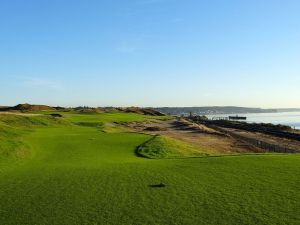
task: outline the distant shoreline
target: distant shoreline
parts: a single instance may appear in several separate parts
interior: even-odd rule
[[[222,106],[215,106],[211,107],[161,107],[153,108],[156,110],[166,114],[174,115],[191,114],[189,113],[200,115],[211,115],[230,114],[243,114],[264,113],[273,113],[294,112],[300,112],[300,108],[280,108],[274,109],[252,108],[248,107]]]
[[[247,118],[248,119],[244,122],[253,123],[271,123],[276,125],[280,124],[289,126],[296,129],[300,129],[300,111],[295,111],[293,112],[284,112],[264,113],[252,113],[238,114],[241,116],[246,116]],[[217,114],[213,115],[205,115],[209,118],[211,118],[214,116],[225,116],[236,115],[234,114]]]

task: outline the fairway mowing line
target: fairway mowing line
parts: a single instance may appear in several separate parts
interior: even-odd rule
[[[247,156],[245,157],[258,156],[283,156],[296,155],[300,155],[300,154],[290,153],[252,153],[254,154],[249,153],[245,154],[246,153],[242,153],[240,154],[236,154],[218,155],[198,156],[188,156],[184,157],[168,158],[152,158],[144,156],[141,157],[153,160],[178,160],[195,159],[212,158],[217,158],[234,157],[240,157]]]
[[[141,144],[140,145],[136,147],[135,152],[136,156],[149,159],[153,159],[153,158],[145,156],[146,155],[141,154],[139,150],[141,150],[141,148],[142,148],[147,144],[153,140],[160,135],[155,135],[153,136],[146,141]]]

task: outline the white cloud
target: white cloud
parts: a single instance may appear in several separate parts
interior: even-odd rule
[[[130,54],[135,53],[141,50],[143,45],[144,45],[145,39],[144,41],[145,37],[142,35],[138,35],[140,36],[133,37],[129,37],[121,39],[119,44],[117,46],[116,51],[123,53],[127,53]]]
[[[59,81],[46,79],[40,78],[25,78],[25,79],[23,83],[24,86],[32,88],[43,88],[47,89],[58,90],[63,88],[63,84]]]

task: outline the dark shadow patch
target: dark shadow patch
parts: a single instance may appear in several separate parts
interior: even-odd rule
[[[81,126],[89,127],[102,128],[104,124],[101,122],[79,122],[75,123],[76,125]]]
[[[141,153],[141,151],[146,144],[147,144],[157,137],[159,135],[155,135],[153,136],[149,139],[140,145],[136,147],[135,151],[134,151],[136,156],[150,159],[153,159]]]
[[[163,183],[159,183],[161,184],[155,184],[149,185],[149,187],[154,188],[163,188],[167,186]]]
[[[60,114],[56,113],[51,113],[53,114],[49,114],[50,116],[55,117],[64,117]]]

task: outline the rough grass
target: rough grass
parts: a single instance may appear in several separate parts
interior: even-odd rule
[[[135,224],[270,224],[299,224],[300,194],[299,190],[300,180],[300,155],[260,155],[192,158],[165,160],[151,160],[137,156],[133,153],[137,146],[149,140],[149,135],[130,133],[110,133],[100,132],[98,128],[86,126],[54,125],[32,127],[31,131],[22,136],[24,141],[30,148],[32,156],[21,164],[12,164],[10,169],[6,170],[1,164],[0,183],[0,224],[9,225],[31,225],[35,224],[46,225]],[[114,119],[106,115],[107,121],[98,114],[99,119],[90,119],[86,117],[76,118],[68,117],[68,121],[83,122],[110,122]],[[135,119],[125,114],[123,119],[121,114],[115,119],[119,121]],[[161,181],[167,185],[163,188],[155,188]]]
[[[25,136],[27,135],[36,128],[41,127],[48,127],[67,126],[72,125],[68,121],[59,118],[55,118],[51,116],[35,116],[30,115],[0,114],[0,161],[1,171],[5,168],[11,168],[15,164],[31,156],[32,152],[30,151],[29,144],[24,141]]]
[[[66,112],[58,112],[70,121],[75,122],[103,122],[107,123],[118,122],[124,123],[129,122],[143,121],[147,119],[167,120],[171,118],[170,116],[154,116],[146,115],[131,113],[113,112],[107,113],[98,113],[86,114],[82,113]],[[41,113],[48,115],[47,114],[53,113],[53,111],[45,111]]]
[[[102,128],[104,125],[104,123],[100,122],[76,122],[78,123],[74,123],[79,126],[93,127],[98,128]]]
[[[13,128],[17,127],[18,128],[29,128],[41,126],[51,126],[68,125],[71,123],[70,122],[61,118],[53,117],[49,115],[29,115],[27,116],[26,114],[22,115],[8,114],[0,114],[0,125],[2,124],[13,127]]]
[[[119,133],[132,132],[132,130],[127,127],[123,126],[119,124],[113,123],[105,123],[105,124],[101,130],[106,133]]]
[[[8,163],[8,160],[12,159],[23,158],[28,154],[28,147],[22,142],[21,137],[21,136],[26,132],[22,130],[17,128],[13,128],[4,124],[0,124],[0,164]]]
[[[208,155],[204,153],[202,149],[197,148],[197,147],[185,142],[168,137],[164,136],[155,136],[150,139],[141,145],[137,148],[136,153],[140,156],[153,159],[174,158],[195,157],[206,156]]]

